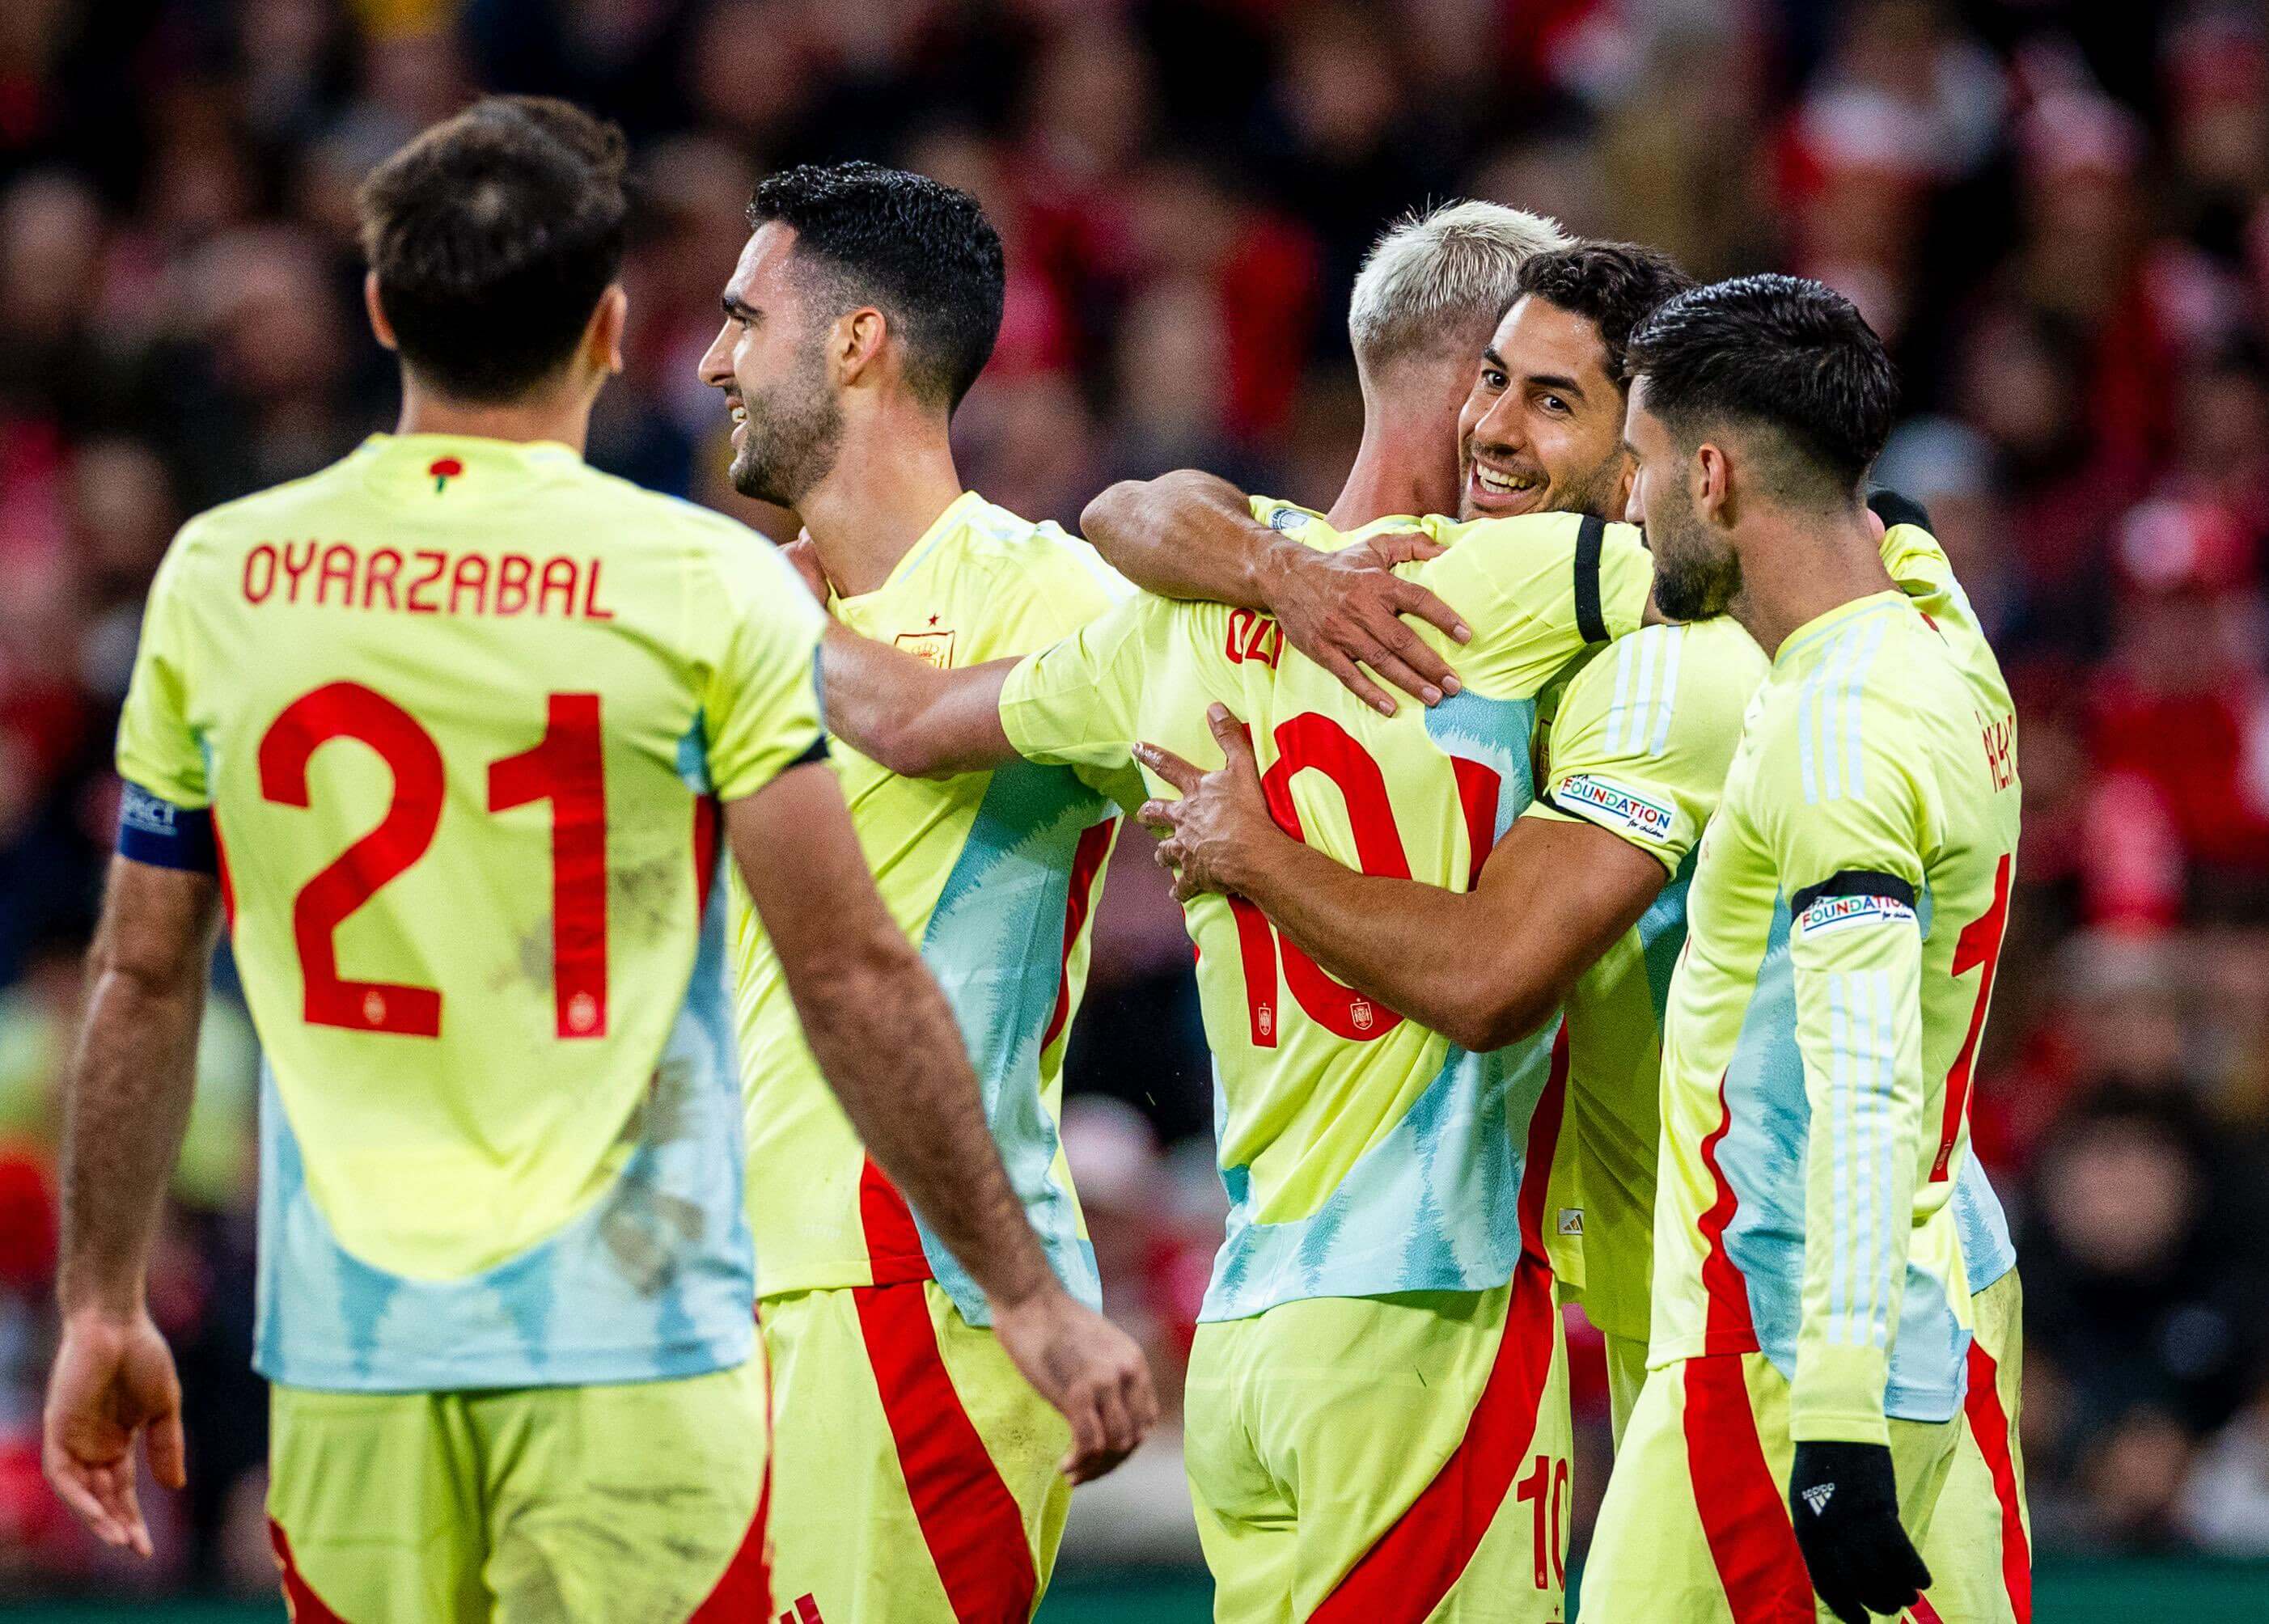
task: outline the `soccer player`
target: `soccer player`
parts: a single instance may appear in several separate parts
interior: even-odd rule
[[[762,1327],[774,1381],[775,1569],[780,1592],[827,1620],[1025,1619],[1046,1587],[1068,1511],[1067,1428],[995,1342],[983,1293],[868,1155],[800,1029],[786,965],[757,917],[737,906],[732,924]],[[948,439],[950,416],[989,357],[1001,320],[1004,274],[1000,239],[972,197],[923,176],[857,163],[790,169],[763,182],[749,211],[753,232],[724,294],[725,323],[700,367],[735,418],[731,478],[743,493],[792,507],[804,521],[835,619],[946,669],[1031,652],[1074,631],[1129,592],[1083,542],[1017,517],[961,486]],[[1064,1288],[1096,1306],[1100,1281],[1058,1140],[1062,1058],[1084,978],[1092,905],[1118,825],[1106,778],[1021,763],[937,780],[901,777],[840,747],[832,765],[891,915],[935,973],[959,1023],[1013,1186]],[[1113,1397],[1143,1427],[1156,1411],[1148,1384]]]
[[[1526,1619],[1556,1617],[1562,1603],[1568,1450],[1563,1348],[1541,1227],[1562,1090],[1546,1040],[1478,1056],[1338,982],[1246,904],[1205,896],[1187,913],[1218,1083],[1219,1158],[1233,1210],[1202,1314],[1187,1394],[1189,1471],[1222,1619],[1403,1616],[1482,1606]],[[1443,556],[1406,567],[1411,580],[1464,606],[1471,631],[1458,696],[1389,716],[1356,700],[1262,617],[1223,606],[1140,597],[1027,661],[942,675],[871,644],[856,653],[831,637],[826,668],[840,727],[902,771],[935,771],[1024,756],[1116,768],[1154,728],[1186,753],[1208,742],[1208,704],[1227,703],[1254,720],[1273,800],[1312,842],[1345,861],[1460,887],[1528,796],[1528,742],[1536,694],[1592,642],[1637,627],[1646,610],[1647,559],[1630,529],[1571,515],[1534,515],[1470,527]],[[1508,289],[1466,309],[1467,359],[1492,328]]]
[[[986,1289],[1003,1344],[1075,1417],[1084,1468],[1135,1442],[1120,1393],[1140,1355],[1056,1284],[990,1142],[950,1009],[875,892],[824,755],[813,670],[823,617],[761,539],[728,520],[594,473],[580,457],[595,397],[620,362],[624,151],[619,133],[557,101],[492,98],[427,132],[374,172],[362,195],[372,324],[403,363],[402,427],[316,476],[212,511],[183,528],[155,582],[118,747],[127,796],[67,1105],[61,1340],[47,1399],[44,1464],[65,1500],[111,1545],[151,1549],[134,1487],[137,1436],[161,1484],[183,1480],[178,1382],[144,1302],[145,1266],[183,1124],[215,917],[225,912],[264,1053],[257,1366],[273,1384],[272,1536],[296,1616],[378,1620],[767,1617],[765,1414],[716,858],[728,846],[778,948],[813,1047],[876,1155]]]
[[[1289,838],[1270,817],[1249,747],[1229,724],[1216,729],[1225,766],[1205,775],[1170,755],[1151,763],[1181,795],[1143,809],[1170,831],[1159,853],[1184,897],[1205,889],[1243,895],[1316,958],[1365,993],[1477,1049],[1520,1037],[1563,1008],[1570,1092],[1554,1192],[1554,1265],[1605,1338],[1614,1430],[1619,1440],[1645,1376],[1657,1153],[1660,1017],[1684,932],[1693,847],[1718,802],[1748,702],[1767,664],[1739,624],[1723,616],[1623,639],[1576,675],[1537,741],[1540,796],[1493,852],[1472,893],[1355,874]],[[1585,244],[1529,260],[1461,417],[1461,518],[1506,502],[1624,504],[1631,461],[1622,446],[1626,342],[1645,315],[1687,284],[1657,255],[1625,245]],[[2029,1614],[2029,1564],[2015,1422],[2019,1288],[2005,1219],[1981,1167],[1965,1158],[1954,1197],[1977,1319],[1963,1442],[1926,1547],[1940,1620],[2017,1620]],[[1174,491],[1120,487],[1090,509],[1090,533],[1145,587],[1218,598],[1286,578],[1267,562],[1285,538],[1236,513],[1208,510],[1199,484]],[[1880,492],[1885,567],[1935,624],[1990,661],[1974,616],[1914,505]],[[1119,523],[1127,508],[1162,519],[1184,545],[1163,557],[1150,532]]]
[[[1179,895],[1209,890],[1243,895],[1307,951],[1367,994],[1478,1052],[1529,1037],[1564,1012],[1568,1106],[1550,1211],[1555,1271],[1604,1335],[1617,1431],[1644,1377],[1658,1113],[1659,1004],[1681,940],[1691,852],[1718,795],[1763,659],[1737,624],[1723,619],[1650,628],[1614,645],[1549,698],[1554,713],[1536,734],[1540,792],[1489,854],[1478,884],[1467,892],[1364,874],[1335,863],[1279,830],[1262,795],[1249,748],[1230,726],[1216,729],[1225,766],[1210,775],[1164,753],[1150,763],[1181,796],[1143,809],[1166,833],[1158,860],[1177,869]],[[1461,520],[1504,510],[1622,512],[1630,476],[1623,440],[1626,343],[1647,314],[1692,284],[1659,253],[1632,245],[1585,242],[1528,260],[1513,304],[1482,355],[1460,422]],[[1252,565],[1279,538],[1249,523],[1224,524],[1171,560],[1175,595],[1216,595],[1259,575]],[[1192,502],[1185,491],[1105,493],[1089,527],[1142,586],[1162,587],[1154,535],[1114,513]],[[1194,532],[1194,512],[1171,521]]]
[[[1651,1372],[1622,1444],[1594,1543],[1585,1608],[1593,1618],[1712,1620],[1803,1616],[1818,1600],[1848,1624],[1915,1605],[1930,1576],[1917,1552],[1955,1452],[1971,1312],[1953,1196],[1968,1153],[1964,1094],[2006,911],[2019,824],[2010,697],[1984,644],[1947,633],[1892,579],[1859,487],[1889,428],[1894,384],[1881,345],[1850,303],[1814,282],[1755,276],[1685,294],[1656,313],[1634,339],[1627,437],[1638,463],[1632,505],[1645,520],[1664,612],[1682,617],[1730,612],[1773,660],[1701,847],[1666,1026]]]

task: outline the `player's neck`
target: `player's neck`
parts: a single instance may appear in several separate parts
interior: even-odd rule
[[[1458,506],[1455,458],[1444,459],[1440,435],[1411,435],[1367,412],[1363,440],[1342,489],[1327,515],[1334,528],[1346,531],[1393,514],[1454,513]]]
[[[798,515],[813,540],[822,568],[839,596],[856,596],[879,588],[906,554],[964,491],[942,428],[932,435],[869,434],[846,436],[833,469],[799,504]]]
[[[1743,586],[1727,609],[1770,658],[1795,630],[1843,605],[1890,588],[1894,585],[1882,562],[1880,548],[1861,508],[1825,518],[1811,514],[1761,514],[1740,548]]]
[[[478,438],[521,443],[553,442],[568,446],[580,456],[585,451],[595,393],[562,388],[520,401],[499,403],[457,401],[438,395],[405,373],[402,410],[396,426],[397,434],[430,434]]]

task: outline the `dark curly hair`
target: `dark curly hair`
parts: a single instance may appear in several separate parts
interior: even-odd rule
[[[865,303],[880,309],[904,341],[908,384],[924,401],[954,410],[989,359],[1001,327],[1005,293],[1004,255],[999,235],[972,196],[926,176],[855,161],[795,166],[771,176],[758,187],[747,214],[752,229],[776,221],[795,231],[795,254],[818,271],[815,281],[826,288],[829,318]]]
[[[379,299],[406,365],[444,393],[469,402],[499,402],[522,395],[567,361],[623,260],[628,210],[625,185],[625,146],[621,130],[556,99],[491,96],[421,134],[369,174],[358,195],[364,252],[377,279]]]
[[[1600,333],[1607,355],[1606,373],[1618,389],[1628,389],[1627,350],[1631,335],[1659,306],[1696,285],[1667,255],[1639,244],[1585,240],[1572,246],[1536,255],[1522,263],[1516,284],[1517,296],[1534,296],[1561,310],[1591,321]]]
[[[1779,451],[1766,457],[1767,475],[1781,497],[1801,504],[1829,506],[1855,500],[1861,482],[1889,436],[1897,395],[1894,369],[1880,339],[1851,301],[1817,281],[1772,273],[1733,278],[1686,292],[1657,310],[1630,339],[1628,365],[1633,377],[1646,381],[1646,407],[1678,436],[1693,442],[1720,424],[1768,431]]]

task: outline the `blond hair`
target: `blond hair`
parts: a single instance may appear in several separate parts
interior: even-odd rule
[[[1368,372],[1412,354],[1479,346],[1517,297],[1516,283],[1523,263],[1533,255],[1567,246],[1570,240],[1555,219],[1491,203],[1467,200],[1405,216],[1380,236],[1369,252],[1353,288],[1349,312],[1349,333],[1359,366]]]

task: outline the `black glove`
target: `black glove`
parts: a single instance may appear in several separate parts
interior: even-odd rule
[[[1932,1579],[1900,1522],[1892,1453],[1879,1444],[1815,1441],[1797,1443],[1788,1497],[1797,1540],[1818,1597],[1844,1624],[1867,1624],[1867,1613],[1896,1615],[1916,1600]]]

